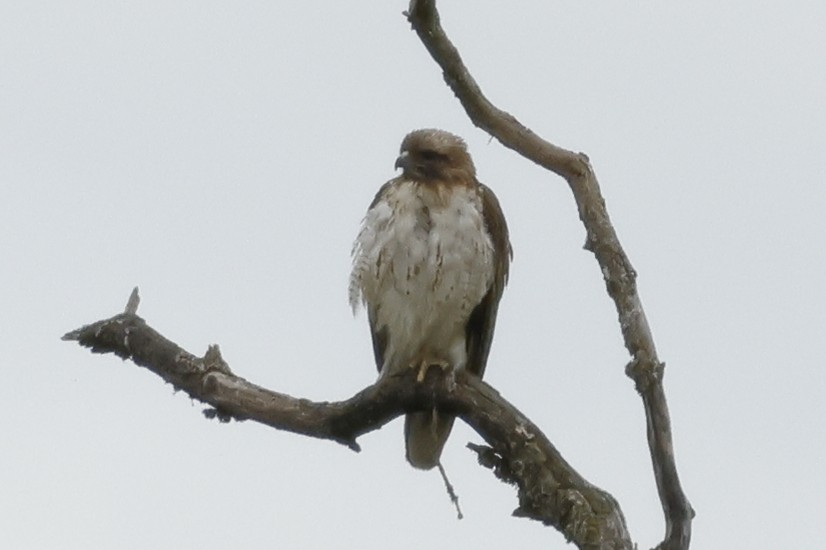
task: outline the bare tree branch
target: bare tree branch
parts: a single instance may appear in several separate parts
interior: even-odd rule
[[[201,358],[187,352],[152,329],[136,314],[140,299],[135,288],[123,313],[68,333],[63,339],[74,340],[98,353],[114,353],[152,371],[181,391],[213,407],[204,413],[222,419],[253,420],[275,428],[341,443],[358,452],[357,438],[406,412],[436,408],[459,416],[483,437],[489,446],[471,445],[481,464],[518,489],[519,506],[513,514],[534,519],[556,528],[581,549],[634,549],[619,505],[612,496],[588,483],[563,458],[541,431],[489,386],[477,378],[460,371],[446,375],[439,369],[431,369],[423,382],[416,383],[414,370],[402,375],[386,377],[347,400],[338,402],[314,402],[261,388],[233,374],[215,345]],[[658,359],[654,342],[636,287],[636,275],[610,222],[594,171],[586,155],[569,151],[544,141],[512,116],[488,102],[442,29],[434,0],[412,0],[407,16],[425,46],[443,70],[444,77],[475,124],[518,153],[568,180],[588,235],[584,247],[595,254],[618,313],[625,345],[633,358],[625,368],[642,397],[646,415],[649,446],[658,489],[666,521],[666,536],[657,549],[681,550],[689,548],[693,511],[681,487],[675,464],[669,416],[663,388],[664,364]]]
[[[569,151],[545,141],[511,115],[493,105],[484,95],[441,26],[434,0],[411,0],[406,16],[426,48],[442,70],[445,81],[457,97],[473,123],[522,156],[565,178],[573,193],[581,219],[587,231],[585,248],[594,253],[603,274],[608,293],[615,303],[625,345],[633,358],[626,368],[643,400],[647,423],[648,442],[659,495],[666,522],[665,538],[657,548],[665,550],[687,549],[690,543],[691,523],[694,512],[682,489],[675,464],[669,415],[663,387],[664,364],[658,359],[653,337],[636,288],[636,273],[622,248],[609,218],[596,176],[586,155]]]
[[[459,370],[446,374],[440,369],[430,369],[424,381],[417,382],[415,368],[400,376],[388,376],[349,399],[338,402],[314,402],[261,388],[233,374],[216,346],[210,346],[203,358],[191,354],[158,333],[132,310],[64,334],[63,340],[75,341],[97,353],[113,353],[148,369],[191,397],[215,407],[204,412],[222,419],[251,420],[279,429],[338,442],[358,451],[357,437],[377,429],[404,412],[437,408],[459,416],[483,437],[489,446],[471,445],[481,464],[493,470],[497,477],[517,487],[519,504],[513,515],[535,519],[558,529],[581,549],[631,550],[632,546],[622,515],[613,497],[587,482],[564,459],[540,430],[492,388],[477,377]]]

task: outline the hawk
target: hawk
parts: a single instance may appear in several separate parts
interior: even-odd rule
[[[506,222],[497,199],[491,190],[476,179],[475,168],[464,141],[451,133],[435,129],[422,129],[411,132],[403,139],[395,166],[403,171],[381,187],[368,209],[353,247],[353,265],[348,296],[355,312],[360,303],[367,309],[375,359],[381,377],[411,368],[419,369],[417,380],[422,381],[429,365],[437,365],[445,369],[466,369],[481,378],[485,369],[495,325],[497,310],[507,278],[512,254]],[[438,464],[443,447],[453,425],[454,417],[434,411],[408,413],[405,420],[406,457],[412,466],[429,470]]]

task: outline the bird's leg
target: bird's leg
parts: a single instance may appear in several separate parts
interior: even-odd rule
[[[423,382],[426,376],[428,369],[432,366],[437,366],[446,372],[450,367],[450,363],[442,359],[423,358],[418,365],[414,362],[410,367],[418,368],[418,373],[416,379],[417,383]]]

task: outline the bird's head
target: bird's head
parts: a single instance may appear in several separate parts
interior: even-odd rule
[[[475,168],[464,141],[459,137],[448,132],[436,129],[421,129],[409,133],[402,142],[399,156],[396,160],[395,168],[401,168],[404,176],[417,181],[468,182],[475,180]]]

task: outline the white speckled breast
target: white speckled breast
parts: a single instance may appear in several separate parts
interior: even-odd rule
[[[373,207],[367,213],[353,249],[353,269],[350,281],[350,302],[354,309],[363,301],[379,330],[387,326],[387,342],[381,374],[395,372],[417,361],[445,361],[455,368],[463,368],[466,362],[465,325],[472,311],[486,294],[494,279],[493,244],[483,223],[481,198],[476,187],[419,184],[402,180],[389,186]]]

